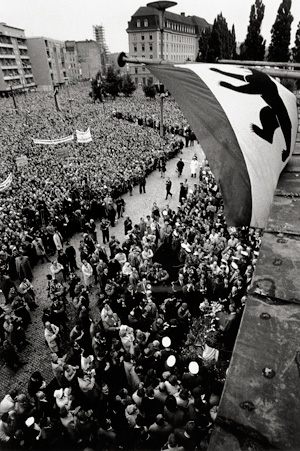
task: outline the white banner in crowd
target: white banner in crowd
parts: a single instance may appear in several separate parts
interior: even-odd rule
[[[6,179],[6,180],[0,183],[0,192],[4,191],[9,188],[12,182],[12,173],[10,173]]]
[[[87,143],[92,141],[91,132],[89,127],[85,132],[77,130],[76,129],[77,142],[82,143]]]
[[[28,160],[27,156],[23,155],[21,156],[16,158],[16,165],[19,170],[22,167],[27,167],[28,165]]]
[[[74,140],[74,136],[73,134],[68,136],[67,137],[50,140],[37,139],[33,139],[34,144],[53,145],[55,145],[67,142]]]

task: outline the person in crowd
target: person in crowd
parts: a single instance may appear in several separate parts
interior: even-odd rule
[[[142,178],[158,168],[165,177],[167,161],[182,151],[184,137],[192,144],[192,131],[174,102],[168,102],[164,141],[158,134],[159,119],[152,103],[141,101],[138,108],[135,98],[121,98],[107,104],[105,114],[84,100],[84,81],[80,87],[70,86],[76,97],[74,108],[78,114],[78,125],[84,129],[92,124],[93,141],[74,154],[73,144],[65,144],[75,159],[63,166],[51,149],[46,153],[43,146],[34,144],[31,138],[42,135],[49,139],[74,133],[72,121],[55,112],[44,93],[30,93],[31,114],[28,118],[28,137],[21,140],[22,126],[13,114],[3,114],[0,135],[3,148],[0,152],[9,168],[13,168],[19,152],[18,138],[28,157],[28,171],[16,170],[10,189],[0,195],[0,261],[1,283],[5,301],[0,310],[0,354],[13,372],[22,372],[23,354],[29,329],[41,337],[43,359],[28,380],[28,393],[34,412],[27,411],[28,403],[22,403],[24,391],[11,395],[4,403],[0,402],[0,440],[27,449],[63,449],[68,439],[74,449],[200,449],[210,435],[209,424],[215,420],[228,365],[259,250],[261,232],[247,227],[232,229],[226,227],[223,202],[207,161],[203,163],[197,180],[197,159],[193,158],[194,170],[190,172],[195,182],[190,188],[187,179],[181,183],[177,210],[161,204],[159,197],[135,218],[123,217],[125,204],[123,194],[132,195],[135,185],[145,192]],[[43,286],[35,285],[35,277],[39,278],[41,262],[58,252]],[[109,229],[119,222],[125,233],[110,237]],[[9,99],[0,99],[2,111],[9,111]],[[184,164],[181,158],[176,164],[178,177],[182,175]],[[32,298],[41,308],[29,312],[28,306]],[[97,225],[102,232],[103,246],[97,243]],[[97,288],[88,293],[93,274]],[[83,270],[77,274],[77,251]],[[34,363],[35,342],[33,346],[31,368]],[[24,99],[20,96],[20,106],[25,108]],[[66,94],[62,88],[60,95],[66,100]],[[197,355],[196,362],[191,362],[192,355]],[[43,114],[47,107],[52,114]],[[14,135],[7,133],[14,126]],[[31,292],[32,279],[36,290]],[[202,359],[197,357],[203,347]]]

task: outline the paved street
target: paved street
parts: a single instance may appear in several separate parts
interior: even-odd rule
[[[12,387],[16,387],[26,392],[28,379],[31,373],[37,370],[40,371],[48,383],[53,377],[50,365],[50,352],[45,343],[43,332],[43,325],[41,319],[43,308],[49,305],[46,289],[47,285],[46,275],[49,273],[49,262],[35,267],[33,284],[37,295],[37,301],[40,307],[36,311],[31,312],[32,322],[26,331],[26,335],[30,343],[21,354],[21,359],[25,362],[24,366],[15,373],[5,365],[1,363],[0,394],[0,398],[4,396]],[[191,186],[198,180],[190,178],[190,162],[195,153],[198,157],[198,161],[201,163],[204,157],[203,151],[199,145],[194,146],[183,149],[183,153],[178,155],[172,160],[167,162],[167,170],[165,174],[165,178],[161,178],[160,173],[156,171],[147,177],[146,194],[139,194],[139,187],[134,187],[133,196],[125,195],[124,198],[126,202],[126,210],[125,214],[130,216],[134,224],[138,223],[141,216],[145,216],[150,213],[153,202],[156,201],[159,207],[162,208],[168,203],[172,209],[176,209],[179,202],[179,182],[187,178]],[[121,219],[115,227],[110,229],[110,234],[115,234],[118,239],[122,242],[124,238],[124,230],[123,223],[124,219]],[[172,179],[172,190],[173,196],[166,201],[165,198],[166,192],[165,185],[165,181],[168,176]],[[181,156],[185,164],[182,176],[179,178],[176,172],[176,164]],[[95,295],[91,295],[91,310],[94,318],[98,318],[99,312],[95,305],[96,301]],[[79,240],[83,237],[79,234],[72,238],[71,243],[78,250]],[[74,318],[74,311],[72,305],[68,305],[68,318]],[[97,224],[98,241],[102,244],[102,235]],[[81,276],[81,270],[77,272]]]

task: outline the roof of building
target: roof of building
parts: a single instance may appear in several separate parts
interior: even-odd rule
[[[191,15],[185,16],[184,13],[180,14],[173,13],[169,11],[166,11],[165,15],[166,19],[167,19],[179,22],[187,25],[191,25],[195,23],[196,22],[200,24],[201,23],[205,24],[206,26],[210,26],[206,20],[197,16],[189,16]],[[132,18],[135,17],[154,16],[152,15],[158,16],[159,14],[157,9],[149,7],[140,7],[132,16]]]
[[[194,26],[199,29],[211,27],[211,25],[204,19],[197,16],[185,16],[185,13],[177,14],[167,11],[166,10],[165,15],[165,20],[167,20],[185,25]],[[142,6],[132,15],[131,19],[128,23],[128,29],[145,28],[143,27],[137,27],[134,19],[139,18],[148,18],[149,22],[148,29],[153,25],[157,27],[159,26],[159,13],[157,9],[150,7],[146,7]],[[195,31],[198,32],[198,30]]]

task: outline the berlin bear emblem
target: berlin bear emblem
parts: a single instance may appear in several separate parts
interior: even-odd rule
[[[215,68],[211,68],[211,70],[226,76],[247,82],[247,83],[240,86],[235,86],[229,83],[222,81],[220,82],[220,86],[240,93],[254,95],[260,95],[262,99],[266,102],[267,106],[261,109],[260,114],[261,127],[255,124],[251,124],[252,131],[258,136],[271,144],[272,144],[275,130],[280,127],[284,137],[287,148],[282,150],[282,161],[285,162],[289,156],[291,151],[291,134],[292,126],[290,118],[284,102],[280,96],[275,82],[266,74],[258,70],[250,69],[251,74],[245,76],[231,73]]]

